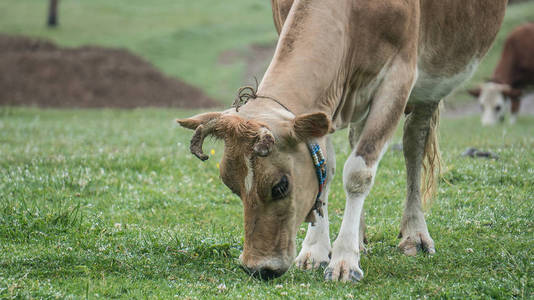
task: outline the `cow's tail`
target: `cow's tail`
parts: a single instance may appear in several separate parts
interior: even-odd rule
[[[438,178],[441,172],[441,157],[439,149],[438,135],[438,131],[440,115],[440,109],[438,105],[435,110],[430,121],[430,126],[426,140],[424,151],[423,162],[422,191],[422,201],[425,206],[435,193],[437,189]]]

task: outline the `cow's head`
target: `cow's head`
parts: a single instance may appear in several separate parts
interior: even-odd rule
[[[482,84],[477,88],[469,90],[470,94],[477,98],[482,109],[481,121],[484,126],[497,124],[497,120],[501,122],[504,120],[505,112],[508,109],[510,101],[505,101],[509,98],[515,99],[521,95],[521,91],[513,88],[506,84],[502,84],[491,82],[487,82]]]
[[[244,248],[240,258],[243,268],[251,274],[264,279],[278,277],[288,270],[295,256],[295,239],[298,228],[305,220],[312,221],[316,214],[312,210],[318,190],[318,183],[313,163],[306,142],[312,139],[325,148],[325,137],[330,127],[330,121],[324,113],[317,113],[295,116],[289,111],[249,104],[240,108],[238,113],[235,109],[218,112],[203,113],[187,119],[176,120],[182,127],[195,130],[190,146],[191,152],[204,161],[207,157],[202,151],[202,144],[205,136],[211,136],[224,140],[225,148],[220,167],[220,176],[225,185],[242,200],[244,211]]]

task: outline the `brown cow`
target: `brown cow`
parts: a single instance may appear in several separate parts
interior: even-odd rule
[[[494,71],[492,79],[475,89],[469,90],[469,93],[477,98],[482,108],[482,114],[481,121],[483,125],[493,125],[498,121],[503,121],[507,110],[510,108],[511,112],[510,123],[515,123],[520,105],[520,97],[523,89],[534,84],[534,23],[528,23],[518,27],[511,32],[507,38],[504,47],[501,58]]]
[[[378,164],[404,112],[409,111],[405,124],[403,141],[407,172],[407,201],[401,223],[399,248],[407,255],[416,255],[418,247],[434,254],[434,243],[429,234],[421,206],[421,177],[423,161],[427,162],[429,174],[433,173],[439,159],[435,135],[439,102],[471,74],[492,43],[501,24],[507,0],[372,0],[272,0],[274,20],[280,36],[274,56],[256,93],[249,92],[251,100],[239,108],[202,114],[178,121],[184,127],[195,130],[191,143],[191,152],[203,160],[208,158],[202,152],[202,142],[208,134],[223,139],[226,146],[220,168],[221,179],[233,192],[241,197],[244,208],[244,248],[240,260],[245,270],[262,278],[279,277],[291,266],[296,254],[296,232],[303,221],[311,221],[301,250],[295,261],[298,267],[307,269],[326,264],[325,280],[358,281],[364,276],[359,264],[361,243],[364,239],[363,204],[372,187]],[[353,149],[344,166],[343,178],[347,201],[339,235],[331,247],[327,208],[328,188],[335,172],[335,153],[328,134],[350,126],[349,139]],[[320,167],[321,156],[316,146],[324,150],[328,168],[326,186],[317,182],[325,176]]]

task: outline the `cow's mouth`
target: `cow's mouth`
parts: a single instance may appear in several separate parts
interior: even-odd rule
[[[269,268],[251,269],[247,267],[242,265],[241,267],[246,273],[255,278],[258,279],[267,281],[279,277],[285,273],[285,270],[274,270]]]

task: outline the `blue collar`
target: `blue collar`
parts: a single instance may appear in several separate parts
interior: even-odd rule
[[[314,206],[312,207],[312,211],[315,210],[319,216],[323,217],[322,206],[324,205],[320,198],[325,186],[326,182],[327,174],[326,161],[323,154],[319,144],[315,143],[308,143],[308,147],[310,152],[316,173],[319,185],[319,189]]]

